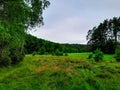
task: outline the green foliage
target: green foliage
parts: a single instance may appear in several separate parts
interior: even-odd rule
[[[26,54],[32,54],[34,51],[39,53],[40,55],[47,54],[54,54],[54,52],[58,49],[61,51],[63,51],[64,45],[63,45],[56,43],[51,42],[46,40],[40,39],[36,37],[29,34],[26,34],[26,38],[25,51]]]
[[[96,49],[95,52],[94,59],[96,62],[103,61],[103,57],[104,55],[102,51],[99,50],[101,49]]]
[[[47,53],[50,54],[54,54],[54,53],[58,48],[59,50],[60,51],[65,53],[69,53],[74,52],[72,53],[84,52],[89,51],[89,49],[87,45],[77,44],[62,44],[56,43],[42,39],[40,39],[36,37],[29,34],[26,34],[25,46],[24,50],[26,54],[31,54],[35,51],[39,53],[39,54],[43,54]]]
[[[44,9],[50,5],[49,1],[45,0],[12,0],[14,1],[8,0],[3,0],[1,1],[0,2],[0,65],[4,65],[15,64],[23,60],[24,56],[24,50],[25,38],[25,34],[29,27],[30,28],[31,28],[39,24],[39,25],[43,25],[43,19],[42,14]]]
[[[0,66],[7,66],[11,65],[11,61],[12,62],[10,57],[7,56],[3,58],[0,58]]]
[[[82,84],[80,88],[80,89],[77,90],[93,90],[93,89],[89,84],[85,82],[85,83]],[[75,88],[75,90],[76,90],[76,89]]]
[[[76,85],[72,85],[70,89],[68,90],[82,90],[80,86]]]
[[[102,22],[104,23],[100,23],[97,27],[95,27],[91,30],[88,31],[87,40],[88,40],[88,44],[91,48],[91,51],[93,51],[97,49],[98,48],[100,48],[102,52],[109,54],[114,54],[115,52],[116,45],[119,40],[118,35],[118,34],[120,31],[120,26],[119,28],[120,21],[120,17],[116,18],[118,17],[113,17],[113,19],[109,19],[109,20],[107,19]]]
[[[11,54],[10,52],[10,57],[12,62],[10,63],[15,64],[16,64],[23,60],[23,59],[25,55],[24,53],[19,51],[15,49],[12,49]]]
[[[90,55],[89,53],[88,59],[94,58],[93,57],[93,53],[91,53]]]
[[[89,47],[87,45],[83,44],[63,44],[64,46],[64,52],[67,53],[75,53],[88,52],[89,51]]]
[[[115,57],[117,61],[120,61],[120,45],[117,45],[115,53]]]
[[[9,67],[4,67],[0,68],[0,90],[24,90],[22,89],[29,90],[119,90],[120,88],[120,76],[119,70],[120,72],[120,63],[112,62],[114,63],[108,62],[104,62],[92,64],[86,61],[88,59],[87,58],[68,56],[69,57],[61,56],[63,57],[56,56],[44,55],[35,55],[34,57],[31,55],[26,55],[25,60],[16,65]]]
[[[65,56],[68,56],[68,53],[65,53]]]
[[[7,29],[8,30],[3,30],[6,29],[2,26],[0,26],[0,62],[0,66],[6,66],[11,64],[11,58],[9,57],[10,51],[9,47],[10,45],[11,35],[9,34],[9,30]],[[0,21],[0,25],[2,24]]]
[[[100,81],[96,80],[93,78],[89,78],[86,80],[87,82],[91,87],[90,86],[91,90],[93,90],[93,88],[96,90],[106,90],[102,83]]]
[[[58,56],[63,56],[64,53],[60,51],[59,50],[58,48],[55,52],[55,55]]]
[[[32,54],[32,56],[34,56],[38,53],[34,51]]]
[[[95,61],[94,58],[94,54],[92,53],[88,55],[88,61],[92,63],[96,62]]]
[[[41,48],[40,46],[39,53],[41,55],[45,54],[46,50],[45,47],[42,46]]]

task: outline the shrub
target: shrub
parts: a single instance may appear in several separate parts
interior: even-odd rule
[[[98,62],[103,60],[103,56],[104,56],[103,52],[98,49],[96,49],[95,52],[94,60],[97,62]]]
[[[13,64],[17,64],[18,63],[24,59],[25,54],[20,52],[20,51],[16,49],[12,49],[14,50],[11,50],[10,57],[12,62],[10,63]]]
[[[39,54],[42,55],[46,54],[46,50],[45,47],[41,47],[39,50]]]
[[[115,53],[115,57],[117,61],[120,61],[120,46],[119,44],[116,48]]]
[[[38,53],[34,51],[32,54],[32,56],[34,56]]]
[[[68,56],[67,52],[66,54],[65,52],[65,56]]]
[[[92,52],[90,55],[89,53],[88,60],[89,62],[94,63],[95,62],[94,58],[94,54]]]
[[[6,56],[8,57],[1,58],[0,61],[0,66],[9,66],[11,64],[11,60],[10,57]]]
[[[93,58],[93,53],[89,55],[88,58],[89,59]]]
[[[55,55],[58,56],[63,56],[63,52],[59,51],[59,50],[58,48],[55,52]]]
[[[10,55],[10,53],[9,48],[2,48],[0,51],[0,66],[9,66],[11,63],[11,59],[9,55]]]
[[[55,52],[51,52],[51,55],[54,56],[55,54]]]

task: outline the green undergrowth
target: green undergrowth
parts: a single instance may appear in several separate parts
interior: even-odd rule
[[[39,55],[31,56],[33,55],[26,55],[25,60],[17,65],[16,66],[4,67],[0,68],[0,90],[120,90],[120,62],[115,62],[117,61],[111,62],[106,62],[110,59],[107,59],[107,61],[90,63],[86,58],[82,57],[63,56],[59,56]]]

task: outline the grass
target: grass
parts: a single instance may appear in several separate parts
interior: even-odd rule
[[[88,53],[81,53],[83,54],[79,54],[80,56],[76,55],[76,56],[72,54],[68,56],[61,56],[39,55],[31,56],[33,55],[26,55],[24,61],[15,66],[6,67],[0,68],[0,90],[120,90],[120,62],[115,62],[117,61],[111,62],[105,62],[91,63],[86,60]],[[112,55],[106,55],[106,57],[105,61],[111,60]]]
[[[82,57],[87,59],[90,54],[93,54],[90,52],[85,53],[87,52],[83,53],[68,53],[68,56],[77,57]],[[104,59],[109,60],[116,60],[114,58],[114,54],[104,54]]]
[[[92,53],[68,53],[68,57],[69,56],[82,57],[87,58],[89,55],[90,54]]]

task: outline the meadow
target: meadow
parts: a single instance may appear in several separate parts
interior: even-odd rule
[[[104,61],[100,62],[89,62],[89,60],[87,58],[90,53],[69,53],[68,56],[61,56],[41,55],[36,55],[34,56],[30,55],[26,55],[25,60],[14,66],[4,67],[0,68],[0,90],[120,90],[120,62],[116,62],[114,58],[114,55],[105,55],[104,57]]]

